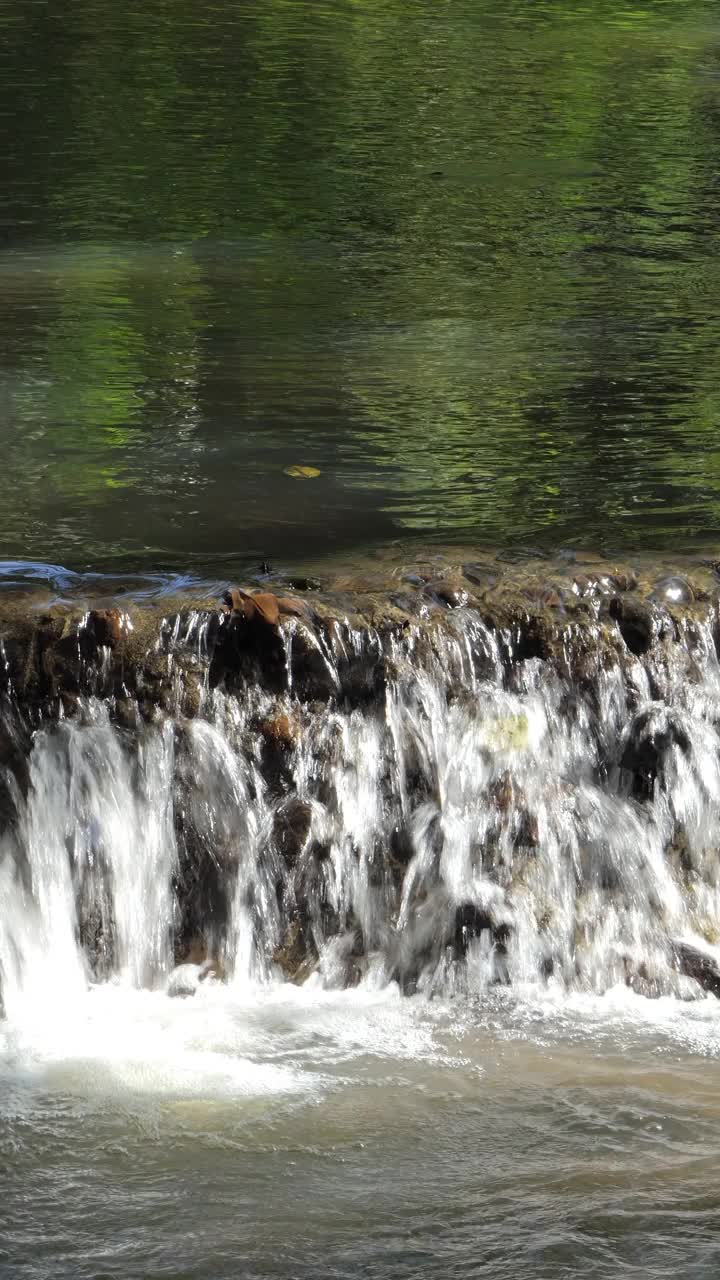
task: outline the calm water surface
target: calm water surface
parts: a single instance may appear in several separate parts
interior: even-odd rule
[[[285,0],[204,5],[160,0],[121,8],[104,1],[30,3],[0,3],[0,495],[0,556],[27,556],[82,567],[218,568],[419,534],[484,542],[670,549],[715,545],[720,537],[719,288],[720,19],[716,5],[659,0],[641,5],[474,1],[292,4]],[[291,479],[283,470],[294,463],[320,468],[315,480]]]

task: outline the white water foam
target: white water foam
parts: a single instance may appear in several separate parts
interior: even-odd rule
[[[81,997],[56,1009],[54,1017],[47,1008],[15,1020],[0,1022],[0,1078],[20,1080],[35,1087],[76,1093],[179,1098],[237,1099],[279,1096],[314,1098],[339,1085],[357,1062],[368,1059],[431,1061],[442,1056],[432,1021],[419,1014],[419,1002],[405,1000],[394,986],[378,990],[326,991],[312,979],[304,989],[287,984],[246,986],[241,990],[208,980],[191,1000],[172,999],[162,992],[139,991],[117,981],[90,988]]]
[[[709,623],[663,651],[608,661],[594,672],[591,696],[580,696],[572,679],[534,658],[516,660],[508,681],[500,668],[498,639],[460,610],[450,628],[422,650],[418,635],[396,645],[384,707],[363,711],[309,706],[254,690],[239,698],[215,692],[180,736],[170,715],[127,735],[112,723],[108,708],[92,697],[83,703],[79,720],[39,729],[33,745],[27,797],[13,792],[16,815],[0,852],[0,973],[6,1022],[29,1055],[64,1060],[64,1037],[88,1062],[106,1041],[137,1079],[141,1040],[158,1079],[173,1079],[173,1037],[191,1078],[208,1052],[207,1071],[240,1086],[236,1009],[245,1008],[251,1021],[260,990],[267,1007],[300,999],[279,983],[273,956],[291,922],[302,915],[318,957],[314,986],[332,988],[363,979],[361,1000],[385,1009],[382,987],[408,972],[425,996],[490,999],[499,980],[536,1010],[563,1001],[610,994],[629,982],[646,995],[697,998],[698,984],[678,972],[673,945],[681,939],[707,947],[720,932],[720,759],[718,666]],[[178,808],[192,838],[193,874],[214,873],[217,897],[225,896],[226,920],[208,924],[227,982],[227,994],[203,983],[190,1010],[169,1011],[165,995],[180,907],[176,893]],[[271,712],[291,718],[297,730],[278,800],[264,776],[258,722]],[[308,828],[292,861],[281,858],[274,829],[279,806],[288,792],[307,810]],[[634,795],[620,762],[641,731],[652,738],[656,769],[645,796]],[[458,953],[456,913],[469,907],[479,922]],[[230,1065],[211,1048],[226,1020],[233,1043]],[[675,1000],[679,1020],[712,1023],[704,1011],[691,1015]],[[117,981],[87,989],[104,971]],[[326,998],[308,984],[315,1010]],[[327,1038],[336,1046],[341,1019]],[[393,853],[401,828],[406,846]]]

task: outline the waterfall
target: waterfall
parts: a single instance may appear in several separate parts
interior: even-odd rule
[[[1,871],[3,878],[3,920],[0,926],[0,964],[6,1008],[16,1008],[19,1003],[51,1004],[85,988],[93,966],[104,976],[111,970],[136,986],[158,982],[171,966],[170,934],[175,910],[172,880],[176,859],[172,814],[173,733],[170,721],[148,728],[129,751],[101,703],[88,698],[78,722],[63,722],[37,731],[31,751],[27,799],[17,795],[16,829],[5,837]]]
[[[699,996],[720,955],[720,683],[713,608],[637,646],[608,617],[560,630],[553,660],[515,627],[494,625],[465,605],[432,620],[381,630],[340,620],[322,628],[294,615],[272,633],[280,647],[269,667],[240,665],[234,680],[213,677],[224,619],[198,610],[162,623],[151,648],[168,679],[168,697],[148,700],[146,675],[129,687],[110,686],[114,658],[107,644],[95,664],[85,655],[86,688],[29,721],[19,692],[9,682],[4,705],[4,751],[0,861],[0,984],[6,1015],[30,1006],[51,1010],[98,981],[164,990],[174,963],[205,963],[218,980],[244,984],[313,979],[329,986],[397,982],[405,992],[480,992],[493,984],[552,986],[598,993],[622,982],[647,995]]]

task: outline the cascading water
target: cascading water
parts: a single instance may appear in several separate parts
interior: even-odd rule
[[[677,610],[619,574],[527,604],[525,571],[486,590],[421,578],[413,589],[291,595],[234,591],[218,598],[111,608],[0,602],[0,1157],[2,1193],[0,1273],[79,1280],[178,1273],[189,1276],[367,1277],[617,1275],[619,1258],[636,1275],[716,1276],[720,955],[720,689],[714,585]],[[647,1221],[664,1223],[648,1266]]]
[[[105,707],[93,698],[83,703],[81,720],[38,730],[32,747],[27,800],[16,793],[16,819],[5,841],[2,869],[5,893],[0,942],[4,1001],[8,1012],[39,1002],[51,1006],[86,987],[92,960],[103,977],[109,968],[136,986],[157,982],[168,971],[174,907],[172,881],[176,855],[172,816],[173,734],[170,721],[148,728],[128,753],[119,732],[111,724]]]
[[[480,991],[495,983],[601,992],[621,982],[647,994],[699,995],[701,988],[682,973],[682,948],[698,948],[712,968],[720,926],[720,881],[716,851],[720,842],[720,681],[711,614],[634,653],[607,619],[580,639],[566,628],[563,664],[533,654],[513,630],[487,626],[471,608],[447,612],[443,626],[412,625],[385,634],[337,624],[322,638],[295,617],[278,632],[285,682],[273,690],[248,677],[223,690],[208,680],[208,620],[198,613],[166,625],[164,644],[175,690],[172,707],[151,711],[102,693],[102,670],[70,720],[43,720],[34,731],[25,786],[6,768],[6,817],[1,859],[0,973],[5,1014],[12,1019],[34,1005],[56,1006],[91,983],[109,979],[137,988],[164,989],[174,961],[209,961],[216,979],[234,983],[319,979],[325,986],[398,982],[404,991]],[[180,674],[172,668],[180,645],[205,674],[191,717],[183,713]],[[351,698],[342,696],[348,669],[383,663],[383,688]],[[326,682],[323,700],[311,696],[292,673],[302,639]]]

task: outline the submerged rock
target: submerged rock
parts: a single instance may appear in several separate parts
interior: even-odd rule
[[[206,960],[202,964],[186,963],[177,966],[172,972],[169,978],[166,990],[168,996],[174,998],[185,998],[195,995],[201,982],[215,976],[211,960]]]
[[[469,598],[468,593],[461,584],[443,579],[436,579],[427,583],[425,587],[425,594],[428,599],[448,609],[460,608],[467,603]]]

